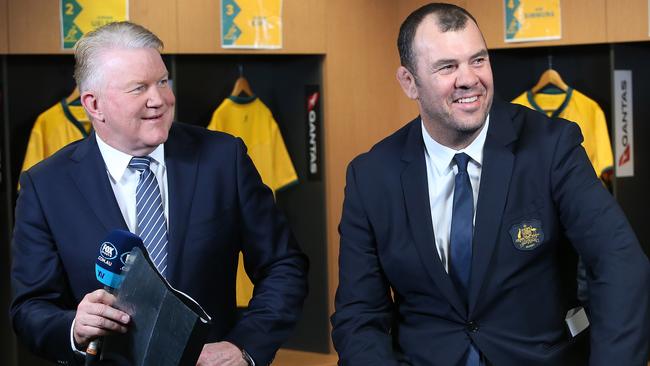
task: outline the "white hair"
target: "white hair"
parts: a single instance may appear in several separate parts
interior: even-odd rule
[[[100,54],[105,50],[118,48],[125,49],[133,49],[152,48],[161,51],[163,47],[163,43],[157,36],[147,29],[137,24],[125,21],[108,24],[87,33],[75,44],[75,62],[74,77],[81,93],[90,89],[97,89],[102,78],[102,71],[98,61]]]

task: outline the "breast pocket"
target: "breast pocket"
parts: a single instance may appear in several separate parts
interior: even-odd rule
[[[544,204],[542,198],[538,198],[527,204],[521,209],[510,210],[504,214],[504,228],[515,249],[523,251],[530,251],[538,248],[545,243],[547,238],[545,225],[543,215]]]

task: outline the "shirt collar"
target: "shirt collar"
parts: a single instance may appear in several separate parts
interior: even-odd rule
[[[421,124],[422,134],[426,150],[426,152],[430,158],[433,166],[439,174],[444,174],[449,172],[452,168],[452,161],[455,154],[463,152],[470,156],[470,157],[479,167],[482,166],[483,150],[489,125],[490,116],[488,114],[484,125],[478,136],[465,148],[457,151],[441,144],[434,140],[427,132],[423,122]]]
[[[109,145],[105,142],[96,134],[95,135],[100,152],[106,165],[106,168],[111,177],[116,181],[120,181],[124,175],[133,156],[120,151]],[[164,157],[164,144],[160,144],[155,150],[148,155],[158,164],[164,167],[165,166]]]

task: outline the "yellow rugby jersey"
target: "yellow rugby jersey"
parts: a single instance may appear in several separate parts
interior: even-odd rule
[[[234,136],[242,138],[247,147],[248,153],[260,175],[263,182],[275,192],[297,181],[298,178],[277,124],[272,115],[271,111],[256,97],[242,97],[230,96],[216,109],[207,128],[211,130],[226,132]],[[237,305],[241,307],[246,307],[252,297],[253,286],[243,267],[243,257],[240,253],[237,275],[236,289]]]
[[[583,145],[596,173],[600,177],[605,173],[613,169],[613,153],[608,130],[604,113],[597,103],[579,91],[569,88],[566,93],[554,94],[541,93],[533,94],[530,90],[525,92],[516,98],[512,102],[544,113],[551,117],[559,117],[569,120],[578,124],[584,137]]]
[[[22,171],[27,170],[37,163],[52,155],[61,148],[70,143],[88,136],[91,129],[91,124],[82,106],[78,105],[68,105],[64,99],[39,115],[32,129],[22,167]]]

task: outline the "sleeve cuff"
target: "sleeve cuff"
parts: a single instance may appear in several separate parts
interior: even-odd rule
[[[73,319],[72,324],[70,330],[70,341],[71,347],[74,353],[81,356],[85,357],[86,355],[86,353],[77,349],[75,342],[74,343],[73,331],[76,319]]]
[[[241,350],[242,354],[242,356],[249,366],[256,366],[254,359],[250,356],[246,350],[242,348]]]

